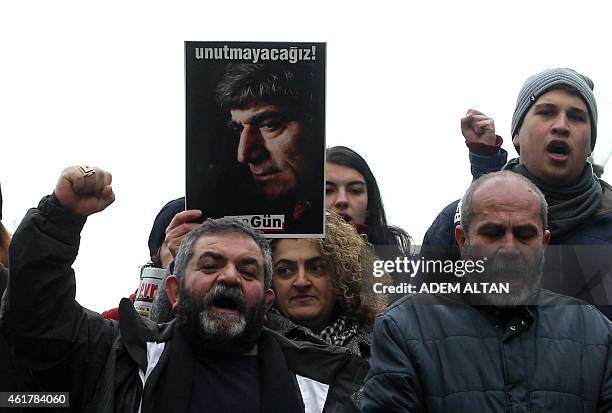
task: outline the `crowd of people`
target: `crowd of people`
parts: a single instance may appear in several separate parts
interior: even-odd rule
[[[0,391],[70,392],[69,411],[214,412],[505,412],[612,412],[612,275],[609,255],[612,238],[612,187],[595,175],[588,159],[596,145],[598,112],[591,79],[569,68],[549,69],[528,78],[518,94],[511,130],[518,157],[508,162],[492,118],[471,108],[461,122],[474,180],[462,198],[445,207],[431,225],[418,251],[407,231],[388,223],[376,178],[363,157],[345,145],[326,149],[324,238],[267,238],[236,217],[206,218],[203,211],[186,208],[184,197],[166,203],[155,218],[149,238],[149,265],[168,270],[147,318],[136,313],[133,297],[121,299],[119,306],[100,315],[75,302],[75,275],[71,266],[78,253],[80,234],[88,216],[105,210],[115,200],[110,172],[97,168],[70,166],[63,171],[52,194],[28,212],[12,238],[0,224],[0,292],[3,296],[0,318]],[[266,65],[234,65],[218,89],[240,132],[238,161],[248,167],[263,196],[291,194],[290,211],[303,201],[293,187],[302,180],[291,162],[286,165],[265,136],[272,128],[278,136],[291,130],[302,117],[282,109],[287,101],[303,95],[272,96],[276,90],[286,93],[291,74],[283,71],[283,89],[267,81],[264,94],[247,85],[244,74],[260,73]],[[434,274],[421,270],[407,277],[399,264],[407,260],[463,263],[461,275],[440,267]],[[408,285],[409,293],[374,294],[374,283],[395,287]],[[261,178],[257,172],[260,165],[276,165],[273,179]],[[393,264],[374,277],[373,267],[378,260]],[[239,77],[241,96],[228,92]],[[290,181],[291,191],[279,189]]]

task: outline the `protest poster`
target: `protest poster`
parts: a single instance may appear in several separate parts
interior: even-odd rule
[[[325,84],[326,44],[320,43],[223,42],[185,42],[186,93],[186,205],[188,209],[201,209],[204,217],[239,216],[268,237],[322,237],[324,232]]]

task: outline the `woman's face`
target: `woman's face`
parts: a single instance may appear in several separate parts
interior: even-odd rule
[[[362,225],[366,223],[368,202],[368,195],[366,183],[364,176],[359,172],[352,168],[328,162],[326,165],[326,195],[325,200],[327,209],[336,213],[343,217],[347,222]]]
[[[317,332],[329,324],[335,303],[335,296],[330,277],[322,265],[321,254],[317,244],[313,241],[297,239],[285,239],[277,243],[273,257],[273,285],[276,295],[277,305],[281,313],[297,324],[305,326]]]

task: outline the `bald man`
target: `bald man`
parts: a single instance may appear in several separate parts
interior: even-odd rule
[[[486,175],[473,183],[463,198],[460,223],[455,232],[462,260],[485,262],[484,270],[457,279],[459,291],[443,295],[412,294],[397,302],[378,318],[374,331],[371,365],[364,390],[363,412],[509,412],[529,411],[548,412],[587,412],[610,411],[612,402],[612,324],[595,308],[577,299],[556,294],[540,288],[545,249],[550,239],[547,223],[547,204],[541,191],[530,181],[516,173],[505,171]]]

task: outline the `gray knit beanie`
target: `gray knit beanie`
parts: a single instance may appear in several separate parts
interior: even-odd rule
[[[543,71],[528,78],[522,88],[518,96],[515,110],[512,118],[511,131],[511,135],[513,138],[520,128],[526,114],[530,108],[537,100],[541,96],[550,90],[557,89],[559,85],[565,85],[577,90],[588,108],[591,122],[591,150],[593,150],[596,142],[597,132],[597,106],[593,92],[594,84],[591,79],[568,68],[557,68]],[[520,148],[516,147],[518,153]]]

